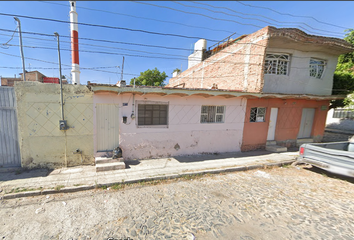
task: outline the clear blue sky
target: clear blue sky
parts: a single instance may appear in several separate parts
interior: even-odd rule
[[[81,83],[85,84],[89,81],[97,83],[116,83],[121,77],[122,57],[125,55],[124,78],[129,83],[131,78],[148,69],[152,69],[156,67],[161,71],[165,71],[168,76],[167,81],[172,75],[172,71],[176,68],[182,68],[183,72],[187,67],[187,58],[191,51],[195,42],[201,38],[213,40],[221,40],[236,32],[235,37],[245,34],[249,34],[268,25],[279,27],[297,27],[310,34],[343,38],[345,29],[354,27],[354,1],[259,1],[255,2],[217,1],[194,2],[190,1],[175,2],[159,1],[152,2],[106,1],[77,1],[78,22],[149,31],[158,33],[182,35],[196,38],[189,38],[145,33],[137,31],[131,31],[79,25],[79,37],[93,39],[114,41],[123,43],[110,43],[99,41],[79,40],[81,76]],[[23,34],[23,44],[30,47],[24,48],[26,70],[37,70],[49,77],[58,77],[59,73],[57,64],[41,62],[33,59],[56,63],[58,62],[57,43],[55,37],[29,34]],[[0,1],[0,13],[46,18],[65,21],[69,21],[70,6],[68,1],[43,2],[37,1]],[[0,15],[0,76],[11,77],[22,72],[19,46],[4,46],[11,38],[12,33],[4,30],[15,30],[16,24],[12,16]],[[58,32],[61,37],[61,56],[63,67],[63,74],[70,78],[71,52],[64,49],[70,49],[70,39],[63,36],[70,36],[70,28],[69,23],[61,23],[20,17],[23,32],[51,34]],[[8,44],[15,45],[20,44],[17,32]],[[112,73],[95,71],[81,68],[98,68]],[[131,45],[129,43],[160,46],[154,47]],[[107,52],[112,54],[83,52],[85,51]],[[215,42],[208,41],[207,47],[212,46]],[[180,48],[183,50],[174,50],[166,48]],[[53,49],[40,49],[44,47]]]

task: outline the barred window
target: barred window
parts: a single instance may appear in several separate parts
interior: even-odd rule
[[[288,73],[288,68],[290,60],[290,56],[287,54],[268,54],[266,55],[265,64],[265,68],[264,73],[267,74],[283,75],[287,75]]]
[[[312,58],[310,60],[309,69],[309,73],[311,77],[314,77],[320,79],[322,78],[325,68],[326,64],[326,62],[325,60],[321,60]]]
[[[251,108],[250,117],[250,122],[265,122],[265,120],[266,108],[260,107],[254,107],[256,108]]]
[[[159,125],[167,125],[168,119],[168,105],[166,104],[138,104],[138,126]]]
[[[200,122],[203,123],[223,123],[224,121],[225,106],[202,106],[201,109],[201,118]]]

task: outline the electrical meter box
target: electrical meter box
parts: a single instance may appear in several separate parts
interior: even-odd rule
[[[60,130],[67,130],[67,120],[60,120],[59,123]]]

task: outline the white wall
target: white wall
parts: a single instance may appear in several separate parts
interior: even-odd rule
[[[282,53],[291,55],[288,75],[274,75],[264,74],[264,82],[263,93],[274,93],[297,94],[331,95],[333,82],[333,76],[337,63],[338,56],[328,54],[319,52],[308,52],[296,50],[279,48],[267,48],[266,53]],[[327,64],[323,77],[319,79],[309,76],[309,66],[310,58],[316,58],[326,60]]]
[[[118,103],[120,107],[120,134],[119,139],[123,154],[124,159],[143,159],[191,154],[240,151],[242,140],[243,128],[246,103],[246,99],[236,98],[211,97],[207,98],[200,96],[190,96],[186,97],[174,96],[163,96],[153,95],[135,96],[135,101],[155,101],[168,102],[169,106],[168,127],[137,127],[136,123],[138,119],[131,119],[133,96],[132,94],[122,94],[120,95],[108,93],[96,93],[94,96],[94,105],[98,103]],[[225,105],[225,123],[200,123],[201,105]],[[128,116],[127,124],[122,124],[122,116]],[[137,117],[137,106],[133,108]],[[123,103],[128,103],[128,106],[122,106]]]
[[[333,118],[334,109],[330,109],[327,114],[326,125],[327,128],[329,128],[341,130],[345,130],[354,131],[354,120],[350,119]]]

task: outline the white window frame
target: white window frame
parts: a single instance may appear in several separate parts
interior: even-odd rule
[[[250,110],[250,122],[265,122],[266,112],[266,107],[252,107]],[[255,114],[255,116],[251,116],[253,115]]]
[[[215,105],[202,105],[201,108],[201,112],[200,123],[204,124],[207,123],[224,123],[225,121],[225,112],[226,108],[225,106]]]
[[[265,59],[264,74],[269,75],[274,75],[287,76],[289,73],[290,58],[290,54],[280,53],[267,53]],[[286,63],[285,75],[283,72],[280,72],[280,67]],[[273,61],[273,63],[271,62],[269,61]],[[267,66],[268,64],[268,68]]]
[[[310,58],[309,65],[309,76],[313,78],[322,79],[322,78],[324,74],[326,69],[327,61],[322,59],[314,58]],[[313,69],[315,70],[315,74],[313,75],[310,74],[312,73],[311,70]],[[319,70],[321,70],[320,67],[323,67],[322,72]]]
[[[139,128],[168,128],[169,118],[169,102],[150,101],[136,101],[136,114],[137,112],[136,121],[136,126]],[[156,105],[160,106],[161,105],[165,105],[167,109],[166,110],[166,124],[156,125],[152,124],[148,124],[140,125],[139,122],[139,105]],[[152,117],[153,119],[153,116]]]

